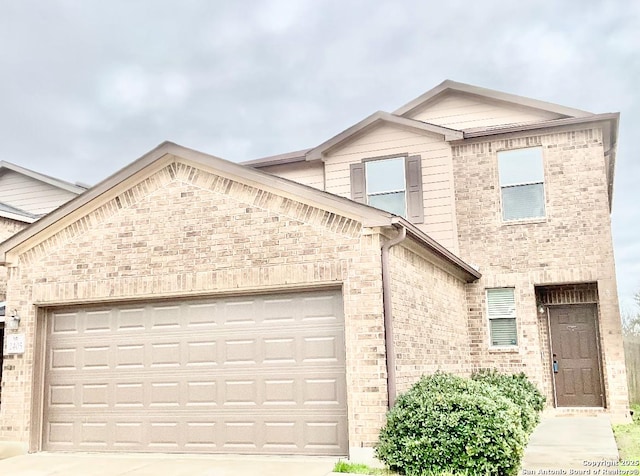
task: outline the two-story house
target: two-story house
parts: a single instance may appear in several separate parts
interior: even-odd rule
[[[24,351],[6,357],[0,424],[0,439],[26,441],[32,451],[127,451],[347,455],[356,458],[370,455],[389,404],[423,374],[440,370],[465,375],[488,366],[511,372],[525,371],[547,395],[549,407],[609,412],[615,420],[627,418],[628,405],[609,216],[612,195],[618,115],[591,113],[458,83],[447,81],[392,113],[378,112],[312,149],[237,164],[167,142],[1,244],[0,257],[9,270],[7,305],[21,319],[13,333],[24,337]]]

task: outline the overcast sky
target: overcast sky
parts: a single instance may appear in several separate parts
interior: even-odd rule
[[[640,161],[637,155],[640,125],[640,1],[551,0],[415,1],[283,0],[273,1],[167,0],[0,0],[0,159],[73,182],[95,184],[167,139],[235,162],[315,146],[377,110],[392,111],[447,78],[594,112],[622,112],[612,219],[620,296],[623,307],[631,308],[633,291],[640,289],[639,198]]]

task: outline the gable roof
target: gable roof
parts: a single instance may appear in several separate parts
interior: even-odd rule
[[[446,141],[450,141],[492,135],[578,123],[608,119],[605,115],[595,114],[585,111],[556,104],[449,80],[445,81],[391,113],[378,111],[319,145],[312,148],[241,162],[245,165],[255,168],[259,168],[321,159],[327,152],[370,128],[378,124],[385,123],[414,130],[420,132],[430,132],[443,135]],[[524,107],[553,113],[564,117],[553,120],[546,120],[525,124],[483,127],[470,129],[457,130],[405,117],[415,111],[437,101],[441,98],[454,93],[458,93],[500,102],[519,107]]]
[[[179,159],[207,169],[211,169],[218,175],[247,184],[278,192],[282,196],[315,205],[323,209],[356,219],[366,227],[401,226],[406,227],[415,240],[435,255],[453,265],[461,277],[470,282],[480,277],[479,272],[405,220],[388,212],[292,181],[169,142],[165,142],[88,190],[37,221],[0,244],[0,264],[6,264],[10,252],[41,233],[54,233],[69,223],[82,216],[84,206],[90,207],[92,202],[111,192],[117,187],[126,187],[134,184],[144,176],[154,166],[159,169]]]
[[[407,116],[416,111],[446,95],[456,92],[519,106],[551,112],[567,117],[582,117],[591,116],[590,112],[567,107],[552,103],[529,98],[471,85],[450,80],[445,80],[439,85],[416,98],[394,111],[394,115]]]
[[[71,192],[78,194],[83,193],[87,188],[82,186],[58,179],[11,163],[6,161],[0,161],[0,174],[5,170],[10,170],[56,187]]]
[[[305,155],[307,161],[322,159],[327,152],[336,147],[371,128],[380,124],[389,124],[423,133],[425,132],[444,136],[445,140],[455,140],[464,138],[462,132],[452,129],[440,126],[402,117],[382,111],[378,111],[314,148],[307,151]]]

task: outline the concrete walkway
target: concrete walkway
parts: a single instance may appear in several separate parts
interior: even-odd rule
[[[616,469],[618,458],[618,451],[613,434],[609,417],[605,414],[585,417],[544,415],[540,423],[531,436],[524,456],[521,475],[548,474],[581,474],[574,470],[591,470],[591,472],[586,471],[582,474],[596,474],[593,469]],[[541,470],[565,470],[567,473],[537,472]],[[608,474],[603,471],[599,474]],[[575,472],[569,473],[569,469]]]
[[[37,453],[13,457],[0,461],[0,475],[15,476],[184,476],[281,476],[285,475],[324,476],[331,472],[338,458],[269,457],[247,456],[206,456],[184,455],[133,454],[47,453]]]

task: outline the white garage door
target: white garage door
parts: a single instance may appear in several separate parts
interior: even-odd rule
[[[341,455],[347,454],[347,433],[344,328],[342,302],[339,290],[290,294],[129,304],[116,307],[86,307],[51,309],[47,317],[47,341],[43,438],[42,449],[50,451],[105,451]]]

